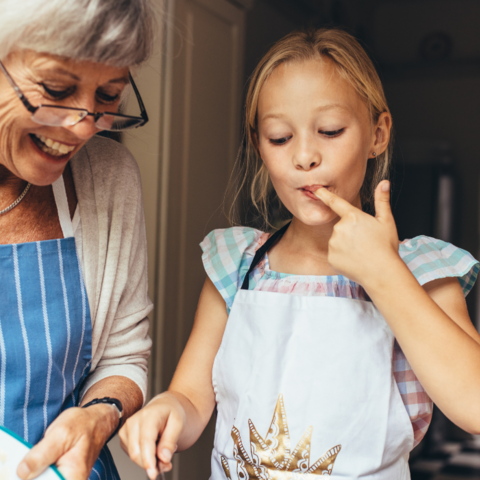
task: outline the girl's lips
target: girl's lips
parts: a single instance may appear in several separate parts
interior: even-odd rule
[[[314,200],[319,201],[320,201],[320,199],[314,195],[315,194],[311,191],[303,189],[301,189],[302,193],[308,197]]]
[[[329,186],[325,185],[309,185],[311,186],[306,186],[302,187],[299,189],[303,194],[312,199],[317,201],[321,200],[313,193],[316,191],[321,188],[329,188]]]
[[[323,187],[328,188],[328,186],[322,185],[308,185],[310,186],[305,186],[301,187],[301,190],[305,190],[308,191],[313,192]]]

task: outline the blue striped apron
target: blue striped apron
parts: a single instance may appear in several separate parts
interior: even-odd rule
[[[90,370],[92,355],[92,329],[90,311],[77,254],[64,183],[62,176],[53,186],[54,194],[64,237],[60,239],[0,246],[0,424],[10,429],[30,443],[35,444],[42,438],[46,429],[62,411],[78,404],[81,387]],[[119,480],[119,476],[110,453],[105,445],[91,472],[90,480]]]

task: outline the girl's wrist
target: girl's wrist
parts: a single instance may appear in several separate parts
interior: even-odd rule
[[[156,396],[151,400],[147,406],[158,403],[165,402],[169,404],[178,411],[184,417],[186,417],[186,412],[185,407],[182,401],[183,395],[179,394],[180,398],[177,394],[170,391],[165,391]]]
[[[153,397],[150,401],[147,405],[148,405],[164,400],[171,401],[175,401],[179,403],[178,398],[173,394],[169,391],[165,391]]]
[[[395,254],[389,259],[383,262],[378,266],[377,271],[362,283],[362,285],[372,300],[379,295],[390,294],[392,288],[397,288],[399,284],[399,280],[405,273],[410,272],[404,262],[398,254]]]

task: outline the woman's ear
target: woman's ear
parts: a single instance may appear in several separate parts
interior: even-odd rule
[[[392,125],[392,118],[390,112],[383,112],[380,116],[377,123],[374,128],[374,135],[372,149],[369,156],[374,156],[372,152],[375,152],[377,156],[381,154],[386,150],[390,140],[391,129]]]

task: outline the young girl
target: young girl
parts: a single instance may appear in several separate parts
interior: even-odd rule
[[[246,151],[241,164],[254,175],[249,186],[253,205],[266,216],[270,181],[282,205],[291,213],[292,221],[272,235],[245,226],[211,232],[202,243],[203,260],[208,277],[202,291],[193,330],[168,391],[154,398],[143,410],[127,421],[120,435],[125,449],[153,480],[159,468],[170,470],[173,451],[186,449],[197,440],[217,406],[216,431],[212,459],[212,480],[311,479],[318,475],[330,475],[334,478],[409,479],[408,454],[423,437],[431,419],[432,399],[452,421],[470,433],[480,433],[480,337],[470,321],[464,299],[476,279],[480,265],[468,253],[442,241],[423,236],[399,243],[389,204],[389,183],[384,179],[389,168],[391,118],[379,78],[368,56],[354,38],[338,29],[291,33],[271,48],[253,74],[246,102]],[[375,217],[362,212],[374,197]]]

